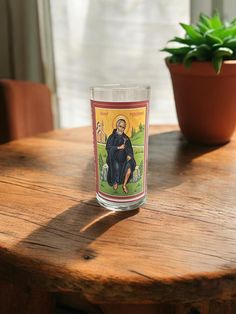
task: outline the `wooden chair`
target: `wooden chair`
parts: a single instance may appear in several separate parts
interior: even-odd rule
[[[53,129],[53,123],[50,92],[47,86],[39,83],[35,83],[27,81],[5,80],[0,80],[0,143],[2,143],[28,136],[32,136],[38,133],[49,131]]]

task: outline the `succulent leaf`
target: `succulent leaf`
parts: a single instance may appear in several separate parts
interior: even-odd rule
[[[224,45],[224,46],[233,50],[236,50],[236,37],[235,39],[231,39],[225,42]]]
[[[198,22],[197,25],[199,29],[200,32],[204,35],[209,29],[206,25],[201,22]]]
[[[229,48],[223,47],[219,47],[216,51],[215,49],[214,56],[219,57],[230,57],[233,53],[233,51]]]
[[[188,25],[183,23],[180,23],[180,24],[186,32],[189,37],[190,38],[192,39],[194,44],[199,44],[204,43],[204,38],[201,33],[196,30],[192,25]]]
[[[209,59],[211,55],[211,50],[210,46],[207,45],[207,44],[203,44],[198,47],[197,48],[197,59],[200,61],[205,61],[209,60]]]
[[[223,58],[221,57],[213,57],[212,61],[213,65],[214,68],[216,73],[219,74],[221,69],[222,65]]]
[[[210,17],[205,14],[201,13],[200,12],[199,21],[203,24],[209,29],[210,29],[212,28],[211,21]]]
[[[191,49],[191,47],[189,47],[185,46],[187,47],[171,48],[165,48],[160,51],[163,51],[168,52],[174,54],[178,55],[178,54],[182,55],[188,53]]]
[[[195,56],[196,58],[198,53],[196,48],[194,49],[189,51],[186,55],[183,60],[184,66],[187,68],[189,68],[192,62],[192,60]]]
[[[221,20],[218,12],[216,10],[212,18],[211,19],[211,26],[215,29],[217,29],[223,26],[223,24]]]
[[[223,44],[223,43],[222,39],[209,33],[208,32],[205,36],[207,42],[212,45],[217,44]]]
[[[195,62],[202,61],[211,61],[216,73],[220,72],[223,60],[236,59],[236,18],[229,23],[223,22],[220,17],[219,13],[215,12],[211,17],[202,13],[200,14],[198,23],[195,25],[189,25],[184,23],[180,23],[181,27],[185,30],[185,34],[183,38],[179,37],[175,37],[169,41],[171,42],[175,42],[183,46],[176,48],[164,48],[163,51],[170,53],[169,61],[175,63],[183,63],[185,67],[189,67],[194,60]]]
[[[216,50],[215,50],[212,61],[213,63],[214,68],[217,74],[220,72],[224,56],[225,57],[231,57],[229,56],[233,55],[233,51],[231,49],[223,47],[221,47]]]
[[[184,44],[189,45],[193,44],[192,43],[192,40],[188,38],[186,38],[174,37],[174,38],[168,41],[169,42],[175,42]]]
[[[236,36],[236,25],[232,25],[228,27],[226,27],[224,26],[212,32],[212,35],[220,38],[223,39],[230,36],[231,38]]]
[[[173,63],[182,63],[183,61],[184,55],[172,55],[169,59],[170,62]]]
[[[236,18],[235,18],[229,23],[233,25],[234,24],[236,24]]]

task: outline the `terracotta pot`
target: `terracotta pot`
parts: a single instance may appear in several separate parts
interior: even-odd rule
[[[210,62],[193,62],[192,66],[187,70],[182,64],[172,64],[165,60],[171,75],[173,86],[177,114],[180,127],[184,135],[189,141],[207,144],[222,144],[229,141],[234,131],[236,124],[236,61],[225,61],[222,66],[220,74],[216,74]]]

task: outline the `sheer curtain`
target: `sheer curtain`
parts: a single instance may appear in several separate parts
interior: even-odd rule
[[[174,0],[170,1],[162,0],[128,0],[124,1],[112,0],[51,0],[53,33],[54,37],[54,48],[61,122],[62,127],[73,127],[90,124],[90,112],[88,87],[94,84],[128,82],[149,83],[152,88],[150,123],[176,123],[176,117],[170,79],[164,61],[165,54],[158,51],[165,45],[167,40],[183,33],[178,25],[180,21],[189,23],[190,15],[190,7],[189,0]]]

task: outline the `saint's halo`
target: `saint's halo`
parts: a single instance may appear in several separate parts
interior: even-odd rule
[[[125,134],[126,132],[126,135],[129,131],[130,126],[129,119],[124,115],[119,115],[114,118],[112,126],[113,126],[113,129],[116,129],[116,124],[119,119],[122,119],[126,121],[126,127],[124,131]]]

